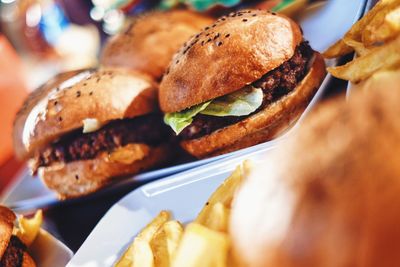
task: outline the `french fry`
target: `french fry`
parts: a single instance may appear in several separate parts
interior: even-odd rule
[[[192,223],[187,226],[184,233],[175,258],[171,267],[225,267],[227,266],[229,246],[229,240],[227,235],[223,233],[211,230],[197,223]]]
[[[115,265],[117,267],[139,267],[137,266],[146,267],[154,267],[154,256],[151,248],[150,243],[154,236],[163,225],[168,221],[170,217],[170,213],[166,211],[161,211],[158,216],[153,219],[137,236],[129,247],[120,259]]]
[[[39,232],[43,221],[43,217],[42,210],[38,210],[32,218],[27,218],[22,216],[18,218],[18,227],[15,228],[16,230],[14,234],[28,247],[32,244]]]
[[[372,50],[367,48],[366,48],[364,44],[361,42],[356,41],[351,39],[348,39],[344,38],[343,41],[350,47],[355,51],[358,56],[362,56],[367,54]]]
[[[362,42],[362,34],[366,26],[374,19],[375,15],[379,14],[383,10],[389,6],[393,5],[397,5],[400,1],[400,0],[382,0],[376,4],[364,17],[354,24],[351,28],[345,35],[342,40],[338,41],[324,52],[323,56],[327,58],[333,58],[345,55],[349,53],[354,51],[354,48],[348,45],[349,41],[352,40],[358,42]],[[343,39],[347,40],[346,43]]]
[[[197,217],[195,222],[205,225],[207,221],[213,206],[218,202],[222,203],[225,207],[230,207],[232,200],[237,189],[240,185],[247,174],[250,168],[247,166],[251,163],[246,162],[242,165],[239,165],[235,170],[218,188],[211,196]]]
[[[400,36],[394,40],[382,46],[372,49],[371,52],[366,55],[359,57],[348,63],[342,66],[328,68],[328,71],[334,76],[338,78],[347,80],[351,81],[355,83],[365,79],[371,76],[375,72],[379,70],[383,70],[388,69],[400,64]]]
[[[177,221],[169,221],[164,224],[154,236],[150,243],[150,246],[154,256],[154,266],[159,267],[167,267],[171,266],[172,259],[178,246],[180,240],[183,233],[183,228],[181,224]]]
[[[170,259],[173,259],[183,234],[183,228],[182,224],[177,221],[170,221],[166,223],[163,226],[167,241],[167,246],[168,254]]]
[[[364,46],[370,47],[392,39],[396,37],[399,33],[400,29],[400,23],[399,19],[400,11],[400,3],[394,2],[384,8],[377,14],[373,18],[368,25],[367,24],[362,34],[362,42],[366,45]]]
[[[212,230],[223,232],[227,232],[228,224],[230,213],[230,209],[224,206],[221,202],[218,202],[212,206],[209,215],[204,223],[204,227],[205,226]]]

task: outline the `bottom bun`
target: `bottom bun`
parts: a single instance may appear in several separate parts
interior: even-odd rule
[[[147,155],[142,159],[135,161],[131,164],[110,161],[108,155],[103,155],[91,160],[76,161],[68,163],[57,163],[47,167],[40,167],[38,171],[39,176],[48,188],[56,192],[60,199],[74,198],[86,195],[96,191],[102,188],[112,182],[118,180],[118,177],[134,174],[163,164],[170,160],[171,149],[170,145],[163,145],[156,147],[149,147]]]
[[[322,82],[326,74],[324,61],[322,57],[319,53],[315,52],[313,63],[308,73],[294,90],[279,100],[267,106],[263,109],[255,114],[239,122],[224,128],[218,130],[208,135],[195,139],[182,141],[181,146],[189,153],[199,158],[223,154],[229,152],[261,143],[272,139],[279,133],[286,129],[291,123],[299,117],[306,108]]]

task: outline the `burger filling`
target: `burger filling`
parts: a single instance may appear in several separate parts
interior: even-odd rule
[[[166,141],[167,137],[170,136],[170,129],[163,124],[160,115],[151,114],[131,119],[116,120],[111,122],[94,132],[82,134],[82,130],[75,131],[63,137],[54,143],[49,145],[36,155],[31,165],[34,172],[36,172],[38,167],[44,166],[48,166],[55,162],[67,162],[92,159],[104,152],[110,153],[118,148],[132,144],[145,144],[151,146],[156,146]]]
[[[0,266],[3,267],[17,267],[22,266],[23,260],[23,255],[27,248],[26,247],[18,237],[14,235],[12,235],[7,247],[2,257],[1,256]]]
[[[307,66],[313,54],[313,51],[307,42],[303,42],[296,48],[293,57],[275,69],[267,73],[262,77],[248,86],[233,93],[201,104],[180,112],[170,113],[165,115],[164,120],[166,124],[170,125],[177,135],[184,140],[198,138],[211,133],[217,130],[238,122],[261,110],[266,106],[286,95],[295,89],[298,83],[304,78],[307,73]]]

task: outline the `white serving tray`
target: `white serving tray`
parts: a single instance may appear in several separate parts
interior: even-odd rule
[[[250,159],[257,165],[260,155],[264,156],[270,149],[263,149],[248,155],[244,155],[211,163],[206,167],[201,167],[183,172],[179,174],[147,184],[130,193],[113,206],[100,221],[88,237],[67,266],[72,267],[95,267],[112,266],[115,261],[121,256],[136,234],[162,210],[170,210],[173,214],[174,218],[184,223],[193,220],[209,197],[221,183],[222,181],[230,175],[237,165],[246,159]]]
[[[315,50],[319,51],[323,51],[340,38],[362,14],[364,10],[366,1],[362,0],[355,0],[351,1],[343,0],[332,0],[319,2],[309,7],[299,16],[298,20],[303,30],[305,39],[307,39]],[[1,203],[17,211],[26,211],[55,205],[59,202],[53,193],[42,185],[39,179],[34,179],[29,175],[27,171],[23,171],[15,183],[8,188],[0,199]],[[219,160],[226,158],[237,157],[255,152],[261,149],[268,149],[274,146],[284,135],[279,138],[268,142],[220,156],[156,170],[131,177],[113,185],[107,189],[107,193],[122,187],[132,186],[139,182],[147,182],[190,169]],[[328,75],[296,125],[302,120],[320,98],[327,87],[331,77]],[[326,65],[330,66],[335,65],[336,61],[328,61]]]

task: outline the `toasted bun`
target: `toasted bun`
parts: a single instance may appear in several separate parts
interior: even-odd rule
[[[17,152],[22,152],[18,155],[23,158],[33,154],[36,150],[61,136],[66,133],[83,126],[83,120],[90,118],[97,119],[100,125],[106,123],[111,120],[135,117],[153,112],[158,109],[157,104],[157,89],[155,84],[146,76],[126,70],[118,69],[106,69],[98,71],[84,71],[60,84],[56,88],[48,89],[49,94],[43,94],[34,108],[28,109],[29,115],[24,112],[20,112],[16,119],[18,127],[14,132],[14,138]],[[21,135],[21,127],[23,118],[25,121]]]
[[[165,112],[176,112],[217,97],[231,93],[261,78],[264,74],[277,67],[292,57],[297,46],[302,40],[301,30],[297,24],[287,17],[264,11],[243,11],[220,19],[187,42],[187,46],[183,46],[175,56],[161,82],[159,97],[161,109]]]
[[[44,98],[48,95],[52,93],[59,86],[65,81],[79,74],[82,70],[72,71],[59,74],[35,90],[25,101],[23,105],[17,114],[14,121],[13,135],[13,139],[14,147],[15,154],[21,158],[25,158],[27,154],[26,148],[22,141],[22,135],[26,120],[28,116],[34,107]]]
[[[274,153],[267,156],[261,164],[256,165],[253,172],[238,193],[233,205],[230,230],[233,241],[234,254],[242,266],[280,266],[284,267],[323,266],[345,267],[350,266],[397,266],[400,261],[400,212],[400,155],[400,122],[397,117],[400,112],[400,92],[395,83],[393,87],[367,92],[355,92],[349,102],[345,102],[343,98],[326,104],[306,119],[296,134]]]
[[[103,51],[101,59],[101,64],[105,66],[118,66],[125,67],[151,75],[154,79],[159,79],[165,71],[174,54],[187,39],[198,32],[202,28],[213,21],[211,18],[192,12],[184,10],[175,10],[166,12],[154,12],[140,17],[131,22],[126,30],[115,36],[108,41]]]
[[[13,232],[14,224],[14,222],[16,218],[15,214],[11,210],[6,207],[0,205],[0,260],[6,250]]]
[[[323,58],[319,53],[315,52],[315,57],[309,72],[293,91],[279,100],[267,106],[262,110],[239,122],[215,131],[208,135],[196,139],[181,141],[181,146],[189,153],[199,158],[222,154],[267,141],[271,139],[278,133],[288,127],[290,123],[297,119],[307,106],[325,77],[325,66]]]
[[[49,189],[54,190],[58,195],[60,199],[74,198],[89,194],[98,190],[110,183],[117,180],[116,177],[124,176],[138,173],[144,170],[165,164],[171,158],[173,149],[168,145],[163,145],[158,147],[148,147],[144,157],[129,164],[111,161],[108,155],[105,154],[91,160],[85,160],[75,161],[68,163],[57,163],[47,167],[40,167],[38,171],[39,176]]]

